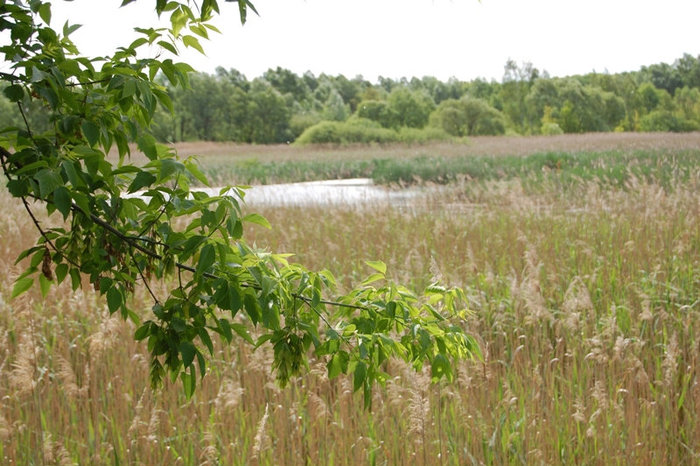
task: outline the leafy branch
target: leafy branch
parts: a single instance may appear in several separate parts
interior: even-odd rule
[[[189,189],[193,180],[209,184],[193,159],[180,159],[172,148],[156,143],[148,128],[158,106],[172,110],[171,98],[156,77],[163,76],[174,86],[187,87],[190,65],[159,57],[139,57],[140,47],[154,44],[177,56],[178,44],[202,50],[198,40],[217,30],[208,22],[220,10],[215,0],[181,2],[156,0],[156,14],[170,14],[170,28],[136,28],[142,36],[110,57],[82,58],[69,36],[76,26],[64,26],[62,33],[51,28],[51,4],[38,0],[28,2],[16,1],[0,8],[0,32],[7,42],[0,48],[12,65],[12,74],[0,74],[6,97],[23,109],[26,104],[41,105],[50,118],[47,127],[37,128],[23,111],[24,129],[10,128],[0,133],[0,158],[10,194],[21,199],[40,235],[36,245],[19,254],[18,261],[28,258],[28,267],[15,283],[13,297],[33,287],[36,275],[43,293],[69,277],[74,290],[82,286],[84,276],[105,297],[109,310],[137,323],[136,340],[145,340],[151,356],[151,382],[158,386],[166,375],[181,381],[188,397],[194,393],[198,376],[206,374],[207,356],[214,353],[213,333],[230,343],[235,336],[257,347],[269,343],[275,352],[272,367],[282,385],[306,367],[310,356],[326,359],[329,377],[352,373],[354,390],[362,390],[369,406],[373,384],[385,381],[384,362],[391,357],[401,357],[418,369],[429,363],[434,380],[453,377],[451,360],[479,355],[478,346],[457,321],[466,300],[463,291],[433,285],[419,295],[387,279],[386,265],[379,261],[366,263],[374,272],[356,288],[332,301],[323,296],[335,288],[335,279],[329,271],[314,272],[288,261],[287,255],[254,250],[243,240],[244,223],[270,228],[268,221],[258,214],[242,214],[245,192],[239,188],[224,188],[216,197]],[[150,316],[144,323],[130,305],[134,290],[143,284],[153,301]],[[46,206],[47,215],[61,214],[64,226],[43,228],[29,202]],[[131,142],[149,159],[140,167],[130,160]],[[167,295],[159,300],[150,282],[157,279],[168,287]],[[238,2],[241,22],[254,7],[247,0]],[[114,151],[119,156],[116,163],[107,155]],[[248,331],[255,326],[258,338],[254,339]]]

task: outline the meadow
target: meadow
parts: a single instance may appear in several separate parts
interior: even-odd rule
[[[256,227],[245,231],[250,243],[276,252],[296,252],[296,260],[313,269],[329,268],[344,289],[368,274],[364,260],[385,260],[392,277],[419,289],[435,279],[464,288],[469,299],[466,328],[480,343],[484,359],[460,362],[454,383],[431,384],[429,372],[416,374],[400,362],[389,362],[390,381],[375,391],[371,410],[364,410],[361,395],[352,393],[352,382],[344,377],[328,380],[324,361],[312,361],[309,372],[280,390],[269,370],[271,354],[265,346],[254,352],[246,345],[218,346],[212,367],[191,401],[186,401],[179,383],[151,391],[145,345],[133,341],[134,326],[108,314],[105,300],[88,288],[73,294],[65,283],[43,299],[37,289],[10,301],[13,280],[21,271],[14,258],[37,237],[30,219],[4,189],[0,196],[0,331],[0,462],[9,465],[129,464],[140,465],[313,465],[616,464],[662,465],[700,463],[700,134],[626,134],[523,138],[475,138],[464,144],[340,147],[234,146],[194,143],[178,147],[181,154],[199,153],[204,170],[217,174],[216,183],[284,182],[343,176],[370,176],[397,189],[406,184],[445,185],[413,208],[372,205],[327,209],[319,207],[263,207],[255,209],[273,223],[272,231]],[[150,305],[144,290],[138,290],[132,306],[145,315]],[[421,171],[438,165],[443,171]]]

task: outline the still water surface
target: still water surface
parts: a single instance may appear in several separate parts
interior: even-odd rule
[[[426,194],[426,190],[420,188],[392,189],[381,186],[374,185],[371,179],[361,178],[354,179],[334,180],[254,186],[246,190],[245,199],[246,204],[253,205],[278,206],[299,206],[322,205],[335,206],[339,205],[356,206],[361,206],[365,204],[378,204],[405,205],[417,200]],[[219,188],[196,188],[212,195],[218,195]]]

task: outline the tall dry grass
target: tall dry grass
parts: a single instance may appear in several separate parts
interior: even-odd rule
[[[0,264],[5,272],[0,292],[0,462],[10,465],[41,464],[227,464],[404,464],[427,465],[498,464],[700,464],[700,386],[697,372],[700,342],[700,173],[671,189],[632,178],[624,188],[585,182],[564,188],[546,178],[539,187],[519,181],[454,186],[429,200],[427,205],[411,210],[372,206],[364,209],[268,208],[262,211],[275,226],[272,232],[256,228],[246,232],[259,247],[298,252],[298,259],[311,268],[331,268],[345,288],[365,274],[363,260],[383,258],[396,278],[420,287],[439,275],[445,282],[465,287],[470,303],[469,330],[480,339],[485,360],[460,363],[456,382],[431,386],[428,376],[414,373],[400,362],[389,362],[390,381],[374,393],[373,410],[364,411],[347,378],[327,379],[323,361],[312,361],[309,374],[280,391],[269,371],[271,353],[264,347],[254,352],[244,345],[217,346],[212,369],[191,401],[186,403],[178,383],[155,392],[148,389],[146,348],[133,342],[133,326],[107,314],[105,302],[91,291],[75,293],[62,286],[43,299],[35,292],[9,302],[13,277],[19,272],[13,258],[35,236],[26,216],[6,192],[0,195]],[[135,298],[134,307],[149,307],[144,293]]]

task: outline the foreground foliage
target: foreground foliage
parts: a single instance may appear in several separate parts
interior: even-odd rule
[[[0,158],[10,194],[21,200],[40,235],[36,245],[19,254],[18,260],[27,259],[27,268],[16,280],[11,296],[16,298],[37,283],[46,297],[51,287],[69,279],[74,291],[82,287],[84,278],[106,299],[108,310],[136,323],[135,339],[146,341],[151,355],[150,374],[152,386],[159,386],[164,377],[180,378],[187,397],[194,393],[198,377],[206,375],[207,357],[214,356],[214,333],[230,344],[236,337],[256,347],[268,343],[273,349],[272,367],[282,387],[305,367],[310,353],[326,359],[329,377],[353,373],[353,388],[364,392],[365,405],[370,406],[372,384],[387,380],[383,365],[388,358],[399,357],[419,370],[428,362],[434,379],[452,378],[452,360],[478,354],[474,339],[464,333],[458,313],[465,301],[463,291],[432,284],[420,296],[386,278],[386,265],[380,261],[366,262],[373,272],[356,288],[331,302],[323,298],[336,284],[329,271],[314,272],[288,261],[286,255],[262,253],[243,241],[244,224],[251,223],[270,228],[267,220],[255,213],[244,215],[241,208],[244,192],[238,188],[222,189],[217,197],[190,191],[191,182],[209,183],[192,158],[181,160],[172,148],[156,143],[148,128],[159,105],[172,110],[171,98],[155,77],[162,73],[173,86],[187,86],[190,67],[161,55],[176,55],[180,46],[202,49],[198,39],[217,31],[209,22],[219,9],[216,1],[156,2],[155,13],[170,16],[170,28],[136,30],[142,36],[109,57],[89,58],[80,56],[69,35],[78,27],[66,24],[61,32],[51,27],[51,4],[45,1],[16,1],[1,4],[0,27],[4,43],[1,50],[11,65],[11,73],[3,73],[4,95],[16,105],[24,120],[21,127],[6,128],[0,141]],[[129,297],[142,286],[152,300],[152,315],[136,313]],[[33,127],[26,117],[26,108],[39,103],[49,117],[44,129]],[[129,145],[134,140],[148,161],[142,166],[131,162]],[[48,224],[38,218],[35,210],[40,206],[63,219]],[[149,46],[161,49],[154,59],[143,55]],[[239,5],[242,21],[252,4],[241,1]],[[118,161],[107,156],[113,148],[118,154]],[[155,287],[161,280],[168,288]]]

